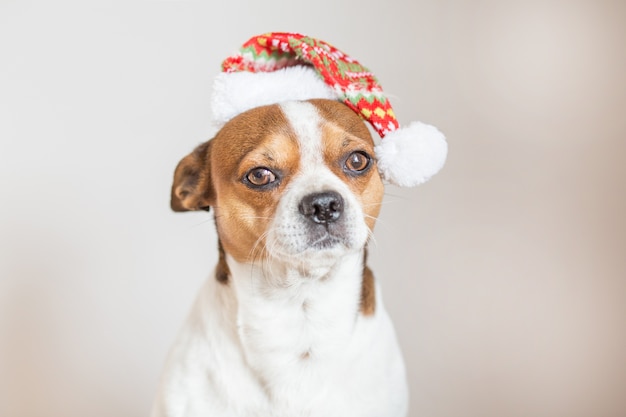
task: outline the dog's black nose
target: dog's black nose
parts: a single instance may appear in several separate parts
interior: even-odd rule
[[[320,224],[326,224],[337,221],[343,213],[344,203],[342,196],[338,193],[333,191],[327,191],[323,192],[310,194],[303,198],[299,205],[299,212],[314,222]]]

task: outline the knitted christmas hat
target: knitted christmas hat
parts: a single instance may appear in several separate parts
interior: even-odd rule
[[[401,128],[390,105],[374,75],[357,61],[325,42],[295,33],[279,33],[275,32],[253,37],[242,46],[238,53],[227,58],[222,64],[223,72],[216,78],[213,91],[212,108],[215,122],[219,127],[238,114],[255,107],[291,100],[305,100],[315,98],[333,99],[341,101],[366,120],[383,139],[375,149],[379,172],[384,179],[398,186],[413,186],[423,183],[440,170],[446,160],[447,146],[444,135],[432,126],[417,122]]]

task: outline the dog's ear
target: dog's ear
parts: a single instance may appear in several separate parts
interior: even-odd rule
[[[199,146],[191,153],[182,159],[176,167],[171,193],[171,207],[173,211],[180,212],[194,210],[208,210],[214,201],[214,192],[210,174],[209,160],[211,145],[211,141],[207,141]]]

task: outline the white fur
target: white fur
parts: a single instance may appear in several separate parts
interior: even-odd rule
[[[222,284],[211,276],[203,287],[168,359],[152,417],[245,417],[401,417],[407,414],[408,395],[403,362],[392,324],[383,305],[380,289],[376,286],[376,309],[373,315],[365,316],[359,312],[361,286],[363,277],[363,250],[368,234],[361,206],[345,184],[324,165],[319,128],[320,116],[310,103],[286,103],[281,107],[299,137],[302,169],[290,182],[281,199],[268,232],[269,258],[253,263],[240,263],[228,255],[226,260],[231,273],[228,284]],[[305,194],[330,190],[342,194],[345,204],[344,211],[346,231],[341,244],[326,249],[306,250],[302,216],[298,215],[297,204]]]
[[[444,135],[433,126],[418,122],[413,122],[407,126],[386,135],[384,139],[376,148],[376,154],[378,161],[378,169],[384,179],[393,184],[405,187],[415,186],[424,183],[439,171],[444,165],[447,155],[447,144]]]
[[[336,100],[338,96],[332,90],[313,69],[305,66],[293,66],[270,72],[260,72],[256,73],[248,72],[220,73],[214,80],[212,101],[211,105],[213,114],[213,121],[217,126],[221,126],[238,114],[250,109],[264,105],[273,104],[293,100],[305,100],[315,98],[322,98]]]

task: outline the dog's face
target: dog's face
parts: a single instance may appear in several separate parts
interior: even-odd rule
[[[363,248],[378,215],[383,194],[383,185],[376,166],[373,141],[367,128],[359,116],[343,104],[328,100],[311,100],[304,102],[292,102],[255,108],[233,118],[215,136],[181,161],[176,169],[172,193],[172,208],[176,211],[214,209],[218,233],[225,251],[239,262],[251,262],[260,257],[273,257],[283,261],[308,259],[335,258],[347,252]]]

